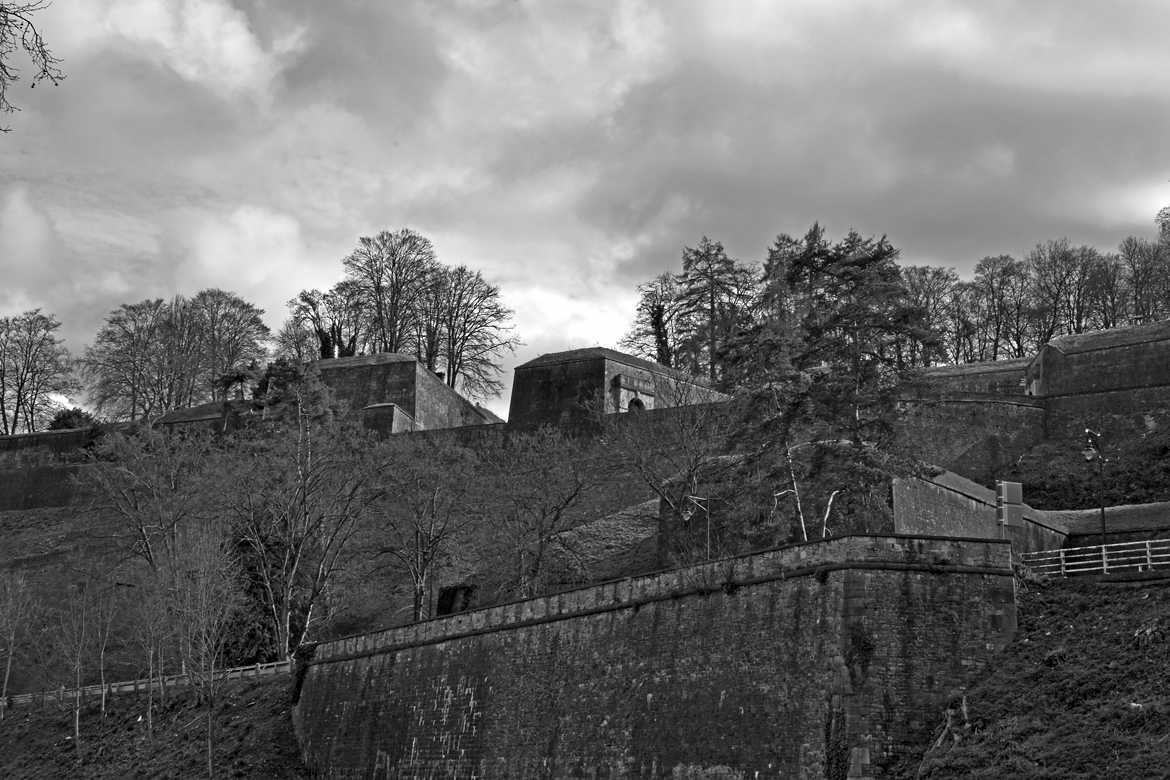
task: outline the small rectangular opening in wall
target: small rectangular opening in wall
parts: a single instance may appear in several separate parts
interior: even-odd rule
[[[468,584],[441,587],[438,594],[436,609],[436,616],[448,615],[469,610],[474,606],[476,586]]]

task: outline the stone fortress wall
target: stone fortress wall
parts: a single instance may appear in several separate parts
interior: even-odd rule
[[[296,718],[306,758],[320,773],[339,777],[734,776],[878,777],[910,739],[930,730],[942,706],[1010,639],[1015,623],[1011,549],[1054,547],[1071,526],[1064,518],[1022,507],[1016,527],[1000,527],[989,490],[942,474],[931,481],[894,486],[895,534],[837,538],[573,590],[322,644],[301,669]],[[1003,464],[1086,410],[1126,408],[1141,416],[1167,405],[1170,339],[1159,337],[1163,325],[1044,351],[1030,362],[927,369],[924,386],[903,399],[902,426],[918,439],[926,459],[989,483]],[[322,377],[368,419],[385,423],[382,429],[497,433],[509,427],[570,420],[583,398],[600,399],[608,411],[627,412],[685,403],[690,386],[671,373],[603,349],[541,358],[518,369],[510,424],[504,427],[447,396],[445,384],[404,360],[370,358],[322,370]],[[1075,380],[1081,372],[1113,371],[1112,383]],[[1127,361],[1140,363],[1121,385]],[[73,467],[50,454],[53,468]],[[0,444],[0,459],[17,448]],[[9,482],[0,478],[0,504]]]
[[[934,367],[922,370],[920,384],[906,391],[900,425],[920,445],[921,458],[988,484],[1019,455],[1047,438],[1080,439],[1087,427],[1130,433],[1146,431],[1152,425],[1170,424],[1170,320],[1147,325],[1056,337],[1030,359]]]
[[[851,764],[874,776],[936,720],[942,704],[1009,641],[1015,626],[1013,582],[1007,541],[887,535],[843,537],[617,581],[322,644],[303,667],[294,718],[307,763],[322,777],[846,777]]]
[[[521,430],[547,425],[575,426],[600,413],[624,413],[669,408],[728,400],[727,396],[712,389],[702,379],[611,349],[595,347],[543,355],[516,368],[510,401],[508,424]]]

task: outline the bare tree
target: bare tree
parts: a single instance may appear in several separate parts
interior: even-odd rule
[[[678,277],[668,272],[660,275],[638,287],[639,301],[633,326],[623,338],[620,345],[634,354],[657,362],[668,367],[673,366],[681,344],[680,334],[693,330],[693,326],[681,321],[689,316],[682,303]]]
[[[354,282],[362,293],[364,306],[371,319],[367,340],[370,351],[405,352],[409,346],[408,341],[415,331],[416,309],[427,279],[436,264],[434,248],[428,239],[408,228],[396,232],[382,231],[372,237],[361,237],[357,248],[343,262],[348,278]]]
[[[281,326],[274,339],[274,357],[277,361],[282,359],[294,364],[301,365],[320,358],[319,344],[314,331],[305,321],[294,317],[289,317]]]
[[[1170,241],[1153,242],[1131,236],[1121,242],[1119,250],[1130,298],[1129,307],[1130,320],[1135,324],[1161,319],[1170,313],[1170,306],[1166,303],[1170,295]]]
[[[73,720],[73,743],[78,763],[82,762],[82,744],[80,726],[83,675],[92,637],[93,590],[91,581],[87,579],[73,584],[69,589],[64,600],[57,609],[56,620],[56,633],[58,648],[72,678],[73,700],[72,704]]]
[[[114,624],[121,609],[121,602],[117,582],[108,582],[93,597],[94,649],[97,656],[98,676],[101,689],[100,708],[103,718],[106,713],[107,696],[106,683],[106,656]]]
[[[948,314],[959,279],[954,269],[929,266],[906,266],[901,268],[902,277],[906,287],[909,302],[923,313],[923,323],[929,331],[942,335],[946,332],[948,325]],[[906,360],[909,365],[929,365],[932,358],[937,356],[924,349],[921,341],[912,339],[905,346],[908,352]],[[944,359],[949,356],[943,354]]]
[[[179,295],[168,302],[158,298],[120,306],[109,314],[80,362],[89,381],[90,396],[99,410],[116,419],[148,419],[174,409],[226,398],[228,386],[246,379],[253,367],[266,353],[265,342],[270,334],[261,319],[262,311],[233,293],[208,288],[189,300]]]
[[[261,437],[241,442],[237,450],[223,455],[217,472],[222,494],[236,534],[244,548],[242,566],[264,595],[264,606],[278,658],[290,659],[318,625],[328,617],[327,599],[336,574],[346,565],[349,545],[366,497],[367,472],[354,431],[321,418],[322,402],[310,385],[302,381],[292,390],[293,428],[276,438]],[[245,467],[251,477],[242,483],[237,477]]]
[[[1036,339],[1037,344],[1044,344],[1060,333],[1069,320],[1068,297],[1075,277],[1074,250],[1066,239],[1058,239],[1039,244],[1029,253],[1025,261],[1032,284],[1032,293],[1038,315],[1037,320],[1038,329]]]
[[[435,264],[428,272],[424,280],[418,299],[416,316],[414,322],[414,340],[416,359],[433,372],[438,372],[445,343],[445,303],[448,297],[450,281],[450,270],[440,264]]]
[[[626,470],[633,472],[658,499],[666,522],[680,528],[688,527],[706,519],[710,510],[711,485],[722,480],[733,464],[719,457],[728,451],[727,439],[734,417],[724,404],[696,403],[699,399],[686,396],[687,386],[679,386],[671,408],[633,414],[605,414],[600,416],[604,445]]]
[[[201,523],[184,525],[179,533],[184,556],[173,564],[177,567],[171,579],[174,584],[172,593],[173,607],[180,638],[180,646],[189,680],[204,705],[206,714],[206,766],[209,778],[214,776],[214,710],[217,694],[224,680],[219,672],[227,636],[227,626],[239,602],[239,573],[230,536],[222,523],[209,520]]]
[[[3,718],[6,709],[9,684],[14,661],[17,654],[18,643],[27,635],[29,626],[34,617],[35,605],[31,589],[24,575],[17,572],[5,571],[0,573],[0,640],[3,644],[5,663],[2,681],[0,685],[0,718]]]
[[[23,2],[15,0],[0,0],[0,112],[10,113],[19,109],[8,100],[7,88],[19,79],[19,70],[12,62],[12,55],[21,49],[27,55],[34,69],[31,86],[35,87],[37,83],[46,80],[55,85],[64,79],[64,74],[57,66],[60,62],[48,48],[38,28],[33,22],[33,15],[49,6],[48,0],[34,0]],[[0,132],[6,132],[11,128],[0,126]]]
[[[113,533],[120,547],[130,555],[139,558],[154,572],[160,572],[171,562],[181,559],[183,554],[179,534],[184,525],[197,521],[215,510],[215,493],[207,489],[205,474],[207,467],[207,441],[201,436],[172,437],[153,430],[144,430],[133,436],[111,435],[104,440],[91,467],[84,471],[82,479],[96,496],[92,511],[109,513],[115,520]]]
[[[307,323],[317,337],[319,349],[318,357],[325,359],[352,356],[357,353],[359,343],[364,337],[366,319],[362,303],[363,298],[360,286],[352,280],[344,280],[325,293],[315,289],[302,291],[287,304],[296,323]]]
[[[69,354],[56,334],[62,323],[37,309],[11,317],[0,317],[0,434],[14,434],[21,430],[32,432],[46,425],[58,405],[53,396],[71,393],[76,387],[72,379]]]
[[[136,584],[133,598],[129,605],[130,615],[130,629],[135,644],[145,657],[145,664],[147,684],[145,718],[148,739],[153,739],[153,721],[155,688],[154,681],[158,682],[159,696],[166,699],[164,651],[166,640],[171,634],[173,617],[170,605],[170,594],[166,576],[159,572],[147,571]]]
[[[412,594],[412,619],[418,621],[427,616],[428,591],[435,568],[444,560],[459,536],[469,525],[476,513],[471,504],[466,475],[473,466],[470,454],[461,448],[446,442],[422,437],[397,437],[388,440],[375,450],[376,465],[371,477],[371,491],[375,497],[371,504],[371,512],[376,523],[379,542],[376,557],[390,560],[387,568],[406,572],[410,579]]]
[[[488,537],[485,542],[502,569],[504,590],[521,597],[531,597],[540,592],[549,576],[550,553],[556,543],[557,536],[570,527],[569,511],[581,498],[587,485],[580,444],[559,429],[544,427],[532,433],[514,435],[503,440],[502,446],[482,452],[481,461],[487,483],[491,485],[490,495],[481,510],[486,520],[484,530]]]
[[[232,293],[220,289],[212,288],[200,292],[189,301],[196,315],[202,335],[202,378],[205,392],[210,394],[211,400],[225,400],[228,383],[238,377],[267,356],[265,344],[271,334],[262,319],[263,310]]]
[[[478,271],[472,271],[464,265],[447,270],[446,296],[443,302],[444,357],[446,365],[445,380],[449,386],[460,389],[471,398],[483,398],[498,395],[503,386],[498,377],[501,370],[498,361],[504,353],[513,351],[519,343],[512,331],[510,320],[513,312],[500,301],[499,288],[487,282]]]

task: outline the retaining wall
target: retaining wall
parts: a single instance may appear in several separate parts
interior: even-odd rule
[[[913,478],[895,480],[893,485],[894,529],[898,533],[966,536],[1010,539],[1015,553],[1053,549],[1062,546],[1069,532],[1068,524],[1057,514],[1034,509],[1024,503],[1019,524],[1004,527],[999,525],[995,492],[949,471],[928,480]]]
[[[1012,400],[969,395],[903,401],[897,424],[909,448],[919,459],[965,475],[976,481],[990,483],[1000,476],[1022,454],[1045,439],[1045,409],[1041,400],[1022,397]]]
[[[944,700],[1006,644],[1016,626],[1008,543],[991,540],[895,536],[853,536],[777,550],[599,585],[323,644],[305,668],[294,717],[306,762],[318,775],[339,778],[418,777],[846,777],[850,760],[877,778],[903,748],[936,726]]]

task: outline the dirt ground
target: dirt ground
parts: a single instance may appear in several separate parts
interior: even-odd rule
[[[148,739],[145,718],[145,700],[131,694],[109,698],[104,719],[97,701],[85,703],[81,716],[81,751],[74,749],[71,707],[65,706],[23,707],[12,709],[0,724],[0,776],[9,780],[36,778],[206,778],[206,716],[187,689],[177,689],[162,706],[156,700],[153,741]],[[289,679],[282,675],[260,679],[228,682],[220,694],[214,722],[214,776],[222,778],[308,778],[300,762],[290,716]]]
[[[896,776],[908,778],[983,778],[1000,780],[1004,778],[1170,778],[1170,583],[1113,583],[1056,579],[1024,583],[1020,598],[1018,635],[987,676],[967,694],[967,724],[958,727],[959,741],[949,736],[932,751],[924,744],[925,760],[904,761]]]

